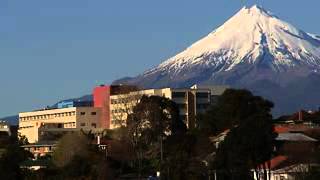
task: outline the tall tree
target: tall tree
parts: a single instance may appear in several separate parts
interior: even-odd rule
[[[169,136],[183,131],[186,129],[184,123],[179,118],[179,111],[177,105],[172,101],[166,98],[157,96],[143,96],[137,105],[133,108],[133,112],[129,115],[127,124],[129,137],[134,150],[136,155],[139,172],[141,175],[142,166],[142,162],[148,154],[154,157],[159,155],[158,159],[163,159],[161,151],[163,143],[161,142]],[[154,150],[157,152],[151,151],[149,150]]]
[[[255,96],[250,92],[246,90],[241,90],[228,89],[224,93],[218,100],[218,103],[210,108],[200,121],[199,129],[203,128],[212,134],[217,134],[226,129],[231,129],[224,141],[220,145],[218,149],[214,166],[217,171],[220,172],[221,179],[250,179],[250,170],[255,168],[257,172],[259,165],[270,159],[273,151],[275,134],[273,130],[271,110],[273,103],[259,96]],[[267,175],[266,171],[263,175]],[[264,170],[268,167],[263,167]]]

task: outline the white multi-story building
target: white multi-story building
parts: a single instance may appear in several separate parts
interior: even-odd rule
[[[122,126],[126,125],[126,122],[128,114],[132,113],[132,109],[139,101],[143,95],[152,96],[160,96],[165,97],[172,100],[178,105],[179,109],[180,117],[186,124],[189,129],[195,127],[196,122],[196,114],[205,112],[205,111],[209,105],[216,102],[216,98],[222,94],[228,87],[226,86],[203,86],[195,85],[190,88],[180,89],[167,88],[159,89],[152,89],[137,91],[130,92],[125,94],[119,94],[110,96],[110,108],[111,112],[110,115],[111,119],[111,123],[110,128],[113,129]]]
[[[36,111],[19,113],[19,131],[20,135],[24,136],[28,139],[29,143],[35,143],[41,140],[42,136],[48,135],[48,132],[54,132],[73,131],[82,129],[85,130],[92,130],[100,128],[100,121],[101,109],[92,107],[72,107],[70,108],[43,110]]]

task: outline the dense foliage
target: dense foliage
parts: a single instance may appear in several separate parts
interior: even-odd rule
[[[29,158],[33,158],[32,154],[27,151],[23,150],[20,146],[26,144],[27,142],[25,138],[21,136],[20,141],[17,136],[14,135],[10,137],[1,137],[2,141],[1,142],[0,169],[0,179],[23,179],[24,177],[25,172],[21,169],[20,168],[20,163],[21,163]]]

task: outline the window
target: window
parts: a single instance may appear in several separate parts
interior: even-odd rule
[[[91,115],[96,115],[98,113],[95,112],[91,112]]]
[[[185,104],[177,104],[179,109],[186,109],[187,107],[187,105]]]
[[[92,123],[91,125],[92,127],[96,128],[96,123]]]
[[[185,92],[173,92],[172,94],[172,98],[185,98],[186,94]]]
[[[197,94],[196,92],[196,97],[199,98],[208,98],[209,97],[209,93],[205,92],[198,92]]]
[[[85,112],[81,112],[80,115],[85,115]]]
[[[187,120],[187,116],[185,115],[181,115],[179,116],[180,120],[182,120],[184,122],[188,121]]]
[[[196,107],[199,111],[199,109],[206,110],[208,108],[209,104],[197,104]]]
[[[83,126],[81,127],[85,126],[85,123],[80,123],[80,126]]]

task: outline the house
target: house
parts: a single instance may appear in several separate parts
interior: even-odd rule
[[[301,154],[303,154],[304,158],[308,157],[312,158],[312,154],[314,153],[317,146],[318,140],[317,140],[306,135],[301,133],[279,133],[277,138],[276,139],[276,146],[275,148],[278,154],[283,154],[295,157],[301,157]]]
[[[21,146],[23,149],[30,152],[34,155],[35,159],[39,158],[37,157],[42,157],[48,155],[52,155],[52,154],[55,149],[57,145],[55,142],[47,142],[45,143],[41,142],[43,143],[38,143],[25,145]]]
[[[258,173],[260,179],[259,180],[297,180],[302,178],[300,177],[307,175],[307,173],[309,173],[311,169],[315,167],[319,167],[319,164],[314,163],[305,161],[298,160],[294,158],[291,158],[287,156],[279,155],[264,163],[265,166],[268,173],[268,175],[266,179],[263,178],[263,164],[260,165],[258,169],[261,168],[257,172],[253,170],[254,174],[254,180],[258,180],[257,176]]]

